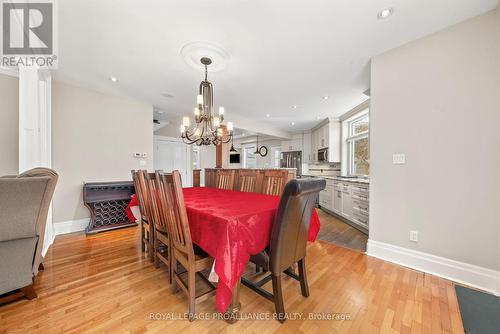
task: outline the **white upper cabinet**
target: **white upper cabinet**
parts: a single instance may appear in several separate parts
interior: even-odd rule
[[[332,119],[328,121],[328,123],[324,124],[319,127],[312,130],[311,137],[311,148],[312,162],[317,162],[317,151],[320,149],[328,148],[328,162],[340,162],[340,121]]]
[[[302,144],[303,148],[302,152],[302,160],[304,163],[313,162],[313,157],[314,159],[312,152],[312,136],[311,132],[307,132],[303,134],[303,140]]]
[[[282,152],[301,151],[303,150],[302,144],[303,140],[303,135],[301,134],[294,134],[291,140],[283,141],[282,142]]]
[[[302,151],[302,162],[318,162],[318,150],[321,149],[328,148],[328,163],[340,162],[340,132],[341,128],[340,121],[331,118],[328,122],[323,122],[321,126],[314,129],[309,132],[297,134],[294,134],[290,140],[282,141],[281,148],[282,152]]]

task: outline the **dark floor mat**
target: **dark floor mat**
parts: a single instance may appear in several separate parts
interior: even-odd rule
[[[456,285],[455,287],[461,314],[465,331],[468,334],[483,334],[500,333],[500,297]]]

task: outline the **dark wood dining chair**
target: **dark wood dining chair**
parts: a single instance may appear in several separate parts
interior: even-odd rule
[[[175,293],[179,287],[189,298],[189,321],[195,320],[195,305],[207,299],[215,294],[215,286],[200,272],[211,268],[213,261],[211,257],[193,244],[191,237],[188,218],[182,189],[180,173],[174,170],[171,174],[160,173],[162,187],[160,193],[160,200],[165,212],[165,218],[170,234],[170,238],[172,245],[172,272],[173,276],[172,285],[172,289]],[[196,276],[200,278],[199,282],[204,282],[205,288],[200,295],[196,295]],[[178,271],[178,262],[185,269],[182,272]]]
[[[235,170],[217,170],[216,177],[216,188],[220,189],[229,190],[233,190],[235,178]]]
[[[146,180],[144,175],[144,171],[137,171],[133,170],[131,171],[137,198],[138,198],[139,205],[141,216],[141,248],[143,252],[147,252],[150,259],[153,259],[154,253],[153,254],[154,242],[153,235],[154,233],[148,214],[149,209],[147,208],[148,204],[147,185]]]
[[[262,181],[262,193],[269,195],[280,196],[282,193],[284,188],[287,183],[288,179],[288,170],[265,170]]]
[[[249,170],[241,169],[237,172],[239,173],[238,181],[239,179],[238,189],[239,191],[246,192],[256,192],[257,187],[258,183],[259,174],[258,170]]]
[[[171,250],[172,248],[165,216],[165,209],[162,204],[160,197],[161,197],[160,191],[162,186],[161,180],[159,178],[159,170],[154,173],[144,173],[148,187],[150,202],[150,215],[149,215],[154,237],[153,246],[154,263],[156,268],[160,268],[160,262],[163,262],[167,268],[170,284],[172,281],[171,267],[172,269]]]
[[[269,247],[261,253],[251,256],[251,261],[265,270],[271,273],[257,282],[253,282],[243,277],[241,283],[268,299],[274,302],[277,318],[281,322],[285,322],[285,313],[281,282],[282,272],[300,282],[301,292],[304,297],[309,297],[305,263],[307,239],[312,212],[319,192],[326,188],[326,181],[322,179],[312,179],[292,180],[288,182],[281,197],[278,209],[273,225]],[[271,280],[273,293],[264,290],[262,286]],[[298,263],[298,275],[291,268]]]

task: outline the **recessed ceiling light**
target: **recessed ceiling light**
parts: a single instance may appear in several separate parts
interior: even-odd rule
[[[294,126],[296,124],[293,122],[291,122],[291,126]]]
[[[377,16],[378,19],[385,19],[392,15],[394,12],[394,8],[390,7],[391,8],[387,8],[380,11]]]
[[[326,95],[322,97],[324,99],[322,100],[326,100],[330,97],[328,96],[326,96]]]
[[[113,76],[109,78],[111,81],[115,83],[119,81],[116,77]]]
[[[266,118],[270,118],[270,114],[266,114]]]
[[[297,105],[292,105],[292,109],[297,109]]]

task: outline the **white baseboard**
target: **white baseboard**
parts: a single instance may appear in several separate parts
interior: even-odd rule
[[[367,255],[375,257],[437,276],[480,289],[500,296],[500,272],[490,269],[429,254],[369,239],[367,246]]]
[[[85,219],[74,220],[54,223],[54,236],[70,233],[82,231],[87,227],[89,222],[89,218],[83,218]]]
[[[49,240],[45,239],[42,251],[42,256],[45,256],[49,248],[54,242],[56,236],[69,233],[84,231],[87,226],[89,222],[89,217],[84,219],[74,220],[61,222],[53,223],[53,232]]]

